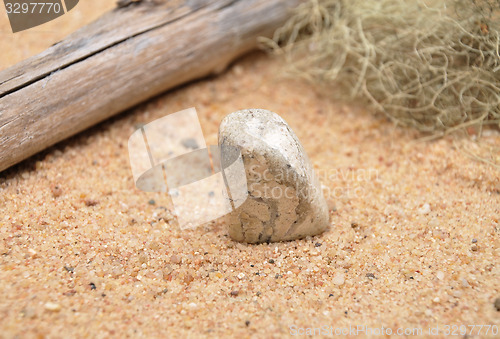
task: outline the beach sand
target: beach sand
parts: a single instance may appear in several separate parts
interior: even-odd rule
[[[464,338],[462,325],[500,325],[500,313],[493,304],[500,295],[499,263],[500,203],[500,171],[491,165],[471,159],[462,148],[473,150],[495,149],[500,143],[498,130],[487,130],[479,148],[473,140],[448,138],[422,142],[417,132],[396,126],[380,115],[376,115],[363,106],[334,101],[308,83],[283,77],[282,61],[256,52],[235,63],[222,75],[194,82],[157,97],[53,147],[0,174],[0,338],[123,337],[285,337],[309,328],[323,328],[324,334],[358,328],[375,334],[403,331],[429,336],[429,328],[439,328],[439,336],[454,332]],[[173,221],[170,199],[163,193],[144,193],[135,187],[128,159],[127,140],[136,128],[163,116],[190,107],[197,108],[207,144],[216,144],[218,125],[225,115],[243,108],[265,108],[280,114],[297,134],[312,161],[323,184],[331,215],[331,229],[320,236],[290,242],[253,245],[237,243],[229,239],[223,221],[215,221],[192,230],[180,230]],[[0,66],[10,65],[27,56],[18,50],[35,42],[41,33],[26,31],[17,41],[5,42],[14,52],[0,55]],[[75,29],[68,14],[57,20],[66,20],[48,45]],[[74,9],[88,22],[93,0]],[[479,327],[468,327],[466,332],[478,337]],[[32,54],[48,46],[39,45],[26,53]],[[2,35],[8,35],[8,25],[2,21]]]

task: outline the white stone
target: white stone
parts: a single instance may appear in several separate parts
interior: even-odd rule
[[[419,208],[418,212],[423,215],[426,215],[430,213],[431,212],[431,208],[429,204],[427,203],[426,203],[420,208]]]
[[[332,280],[332,281],[335,285],[339,285],[339,286],[344,284],[345,282],[345,274],[342,272],[337,272],[334,276]]]
[[[62,309],[61,308],[60,304],[55,303],[51,302],[47,302],[44,306],[46,310],[53,312],[58,312]]]
[[[219,145],[224,159],[224,146],[235,147],[240,149],[244,165],[249,196],[245,201],[230,214],[228,219],[229,233],[232,239],[242,242],[255,243],[292,240],[320,234],[329,227],[329,212],[319,181],[305,152],[297,137],[285,121],[275,113],[260,109],[248,109],[232,113],[223,120],[219,129]]]

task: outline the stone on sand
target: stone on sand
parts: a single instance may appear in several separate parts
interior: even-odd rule
[[[245,170],[248,192],[246,200],[228,215],[229,234],[232,239],[241,242],[253,243],[287,241],[320,234],[328,228],[329,224],[328,208],[318,179],[314,173],[311,163],[297,137],[286,122],[275,113],[261,109],[248,109],[232,113],[225,117],[219,128],[219,145],[224,159],[224,147],[232,148],[236,147],[240,150]]]

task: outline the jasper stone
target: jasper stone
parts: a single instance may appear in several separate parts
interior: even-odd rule
[[[239,148],[244,165],[248,194],[227,217],[230,238],[240,242],[253,243],[287,241],[320,234],[329,227],[329,214],[319,181],[305,152],[296,135],[284,120],[275,113],[261,109],[246,109],[229,114],[222,122],[219,129],[219,145],[223,159],[225,146],[230,149]]]

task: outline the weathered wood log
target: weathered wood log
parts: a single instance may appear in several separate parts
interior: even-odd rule
[[[84,27],[42,53],[26,60],[0,73],[0,171],[56,143],[143,101],[162,92],[188,81],[221,71],[238,56],[257,47],[257,36],[268,36],[288,18],[289,9],[297,5],[301,0],[195,0],[175,1],[143,0],[110,11],[94,22]]]

